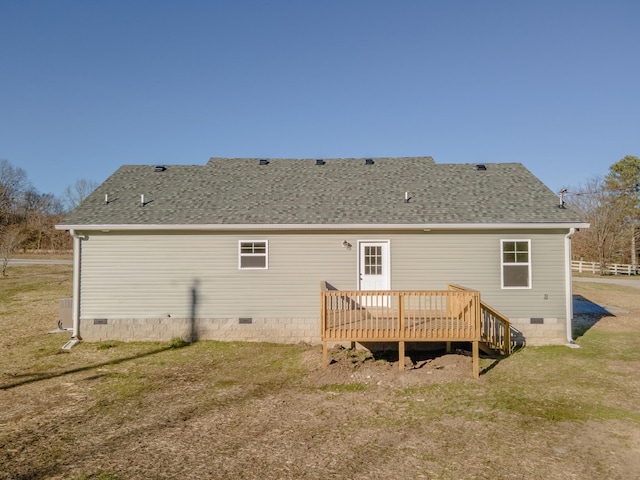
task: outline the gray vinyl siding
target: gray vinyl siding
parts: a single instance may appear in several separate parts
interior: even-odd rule
[[[564,231],[545,233],[538,232],[419,232],[372,232],[312,233],[295,232],[160,233],[140,233],[88,232],[88,239],[82,242],[81,289],[81,318],[114,318],[185,317],[216,318],[260,317],[317,317],[319,313],[319,287],[322,279],[339,289],[357,289],[358,240],[389,240],[391,257],[391,289],[445,289],[449,282],[480,290],[483,300],[510,317],[564,317]],[[531,239],[532,270],[532,288],[524,290],[503,290],[500,284],[500,239]],[[269,268],[265,270],[238,270],[238,240],[269,240]],[[344,239],[353,245],[350,250],[342,246]]]
[[[335,235],[318,236],[309,234],[267,235],[262,232],[253,233],[242,232],[230,234],[102,234],[92,233],[82,246],[81,318],[118,318],[167,316],[176,317],[190,317],[192,308],[192,289],[196,292],[195,316],[219,318],[264,316],[271,317],[314,317],[318,315],[320,280],[331,280],[339,288],[354,288],[356,275],[355,269],[356,249],[347,250],[342,247],[343,236]],[[269,240],[269,270],[238,270],[238,240]]]
[[[505,231],[499,232],[462,234],[458,232],[444,233],[423,232],[418,238],[407,235],[397,238],[392,245],[392,289],[445,289],[450,282],[480,291],[483,301],[512,318],[536,317],[547,318],[565,318],[564,247],[564,236],[567,232],[558,231],[550,233]],[[502,239],[531,239],[531,254],[532,284],[530,289],[503,289],[501,285],[501,256],[500,243]]]

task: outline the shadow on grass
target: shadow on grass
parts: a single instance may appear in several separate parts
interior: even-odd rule
[[[405,352],[405,356],[410,358],[412,363],[420,365],[424,362],[443,356],[447,353],[444,347],[439,347],[431,346],[431,348],[412,348],[411,342],[407,342],[407,347]],[[369,349],[374,360],[379,360],[391,363],[395,363],[399,361],[398,354],[398,350],[393,348],[379,348],[378,345],[371,343],[362,343],[362,345]]]
[[[481,376],[486,374],[495,368],[500,362],[521,351],[526,347],[525,341],[514,345],[512,343],[512,349],[510,354],[506,355],[497,354],[493,355],[484,355],[481,353],[480,357],[483,358],[492,360],[492,363],[488,365],[480,370],[479,375]]]
[[[23,377],[27,376],[32,377],[36,377],[23,380],[7,385],[0,385],[0,390],[9,390],[13,388],[33,383],[76,373],[83,372],[106,366],[117,365],[125,362],[142,358],[157,354],[169,350],[176,348],[176,347],[172,345],[167,346],[139,354],[112,360],[92,365],[85,366],[56,373],[44,374],[24,374],[19,376]]]
[[[572,330],[573,338],[576,339],[582,336],[600,320],[605,317],[615,317],[615,315],[606,308],[591,301],[581,295],[574,294],[573,297],[573,305],[574,319],[572,323]]]

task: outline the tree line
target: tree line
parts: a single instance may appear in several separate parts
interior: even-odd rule
[[[98,185],[94,182],[82,179],[67,187],[62,195],[58,196],[48,193],[41,193],[32,185],[23,169],[15,166],[5,159],[0,159],[0,274],[4,276],[9,257],[18,250],[41,252],[57,252],[71,250],[71,240],[67,232],[55,230],[55,225],[61,221],[65,213],[76,207]]]
[[[640,158],[628,155],[610,166],[607,175],[597,176],[572,189],[563,189],[559,195],[566,200],[566,207],[576,209],[589,224],[590,228],[578,231],[573,238],[573,251],[574,259],[581,259],[600,263],[602,275],[607,265],[617,263],[638,266],[638,249],[640,237]]]

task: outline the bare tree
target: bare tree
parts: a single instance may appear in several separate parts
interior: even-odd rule
[[[7,159],[0,159],[0,226],[16,223],[18,219],[18,210],[22,202],[24,192],[30,189],[30,185],[24,170],[13,166]]]
[[[66,187],[63,193],[63,201],[64,205],[68,211],[75,209],[83,200],[97,188],[98,183],[92,180],[83,179],[79,179],[72,185]]]
[[[11,226],[0,227],[0,270],[2,277],[6,277],[6,271],[9,260],[24,240],[25,236],[19,225],[9,225]]]
[[[28,191],[25,196],[25,201],[23,206],[25,221],[25,237],[24,248],[39,251],[44,248],[55,249],[53,237],[55,236],[55,225],[61,218],[63,212],[63,208],[59,199],[51,194],[40,194],[35,191]]]
[[[32,187],[24,170],[13,166],[8,160],[0,159],[0,264],[4,275],[9,257],[19,247],[41,250],[43,248],[55,249],[68,248],[68,241],[63,240],[55,229],[55,224],[59,222],[64,209],[59,199],[50,194],[42,194]],[[82,192],[86,189],[93,188],[91,182],[80,182],[79,191]]]
[[[605,187],[605,180],[601,177],[594,177],[573,191],[567,198],[567,205],[581,213],[583,217],[590,224],[590,228],[579,232],[575,235],[573,243],[573,250],[575,254],[600,263],[601,274],[605,272],[607,264],[613,263],[624,254],[626,237],[622,234],[625,221],[625,212],[620,209],[616,199]]]

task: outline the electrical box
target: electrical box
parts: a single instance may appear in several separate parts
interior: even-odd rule
[[[73,327],[73,320],[72,316],[73,306],[73,297],[68,297],[60,300],[59,308],[58,323],[58,329],[65,330],[71,330]]]

